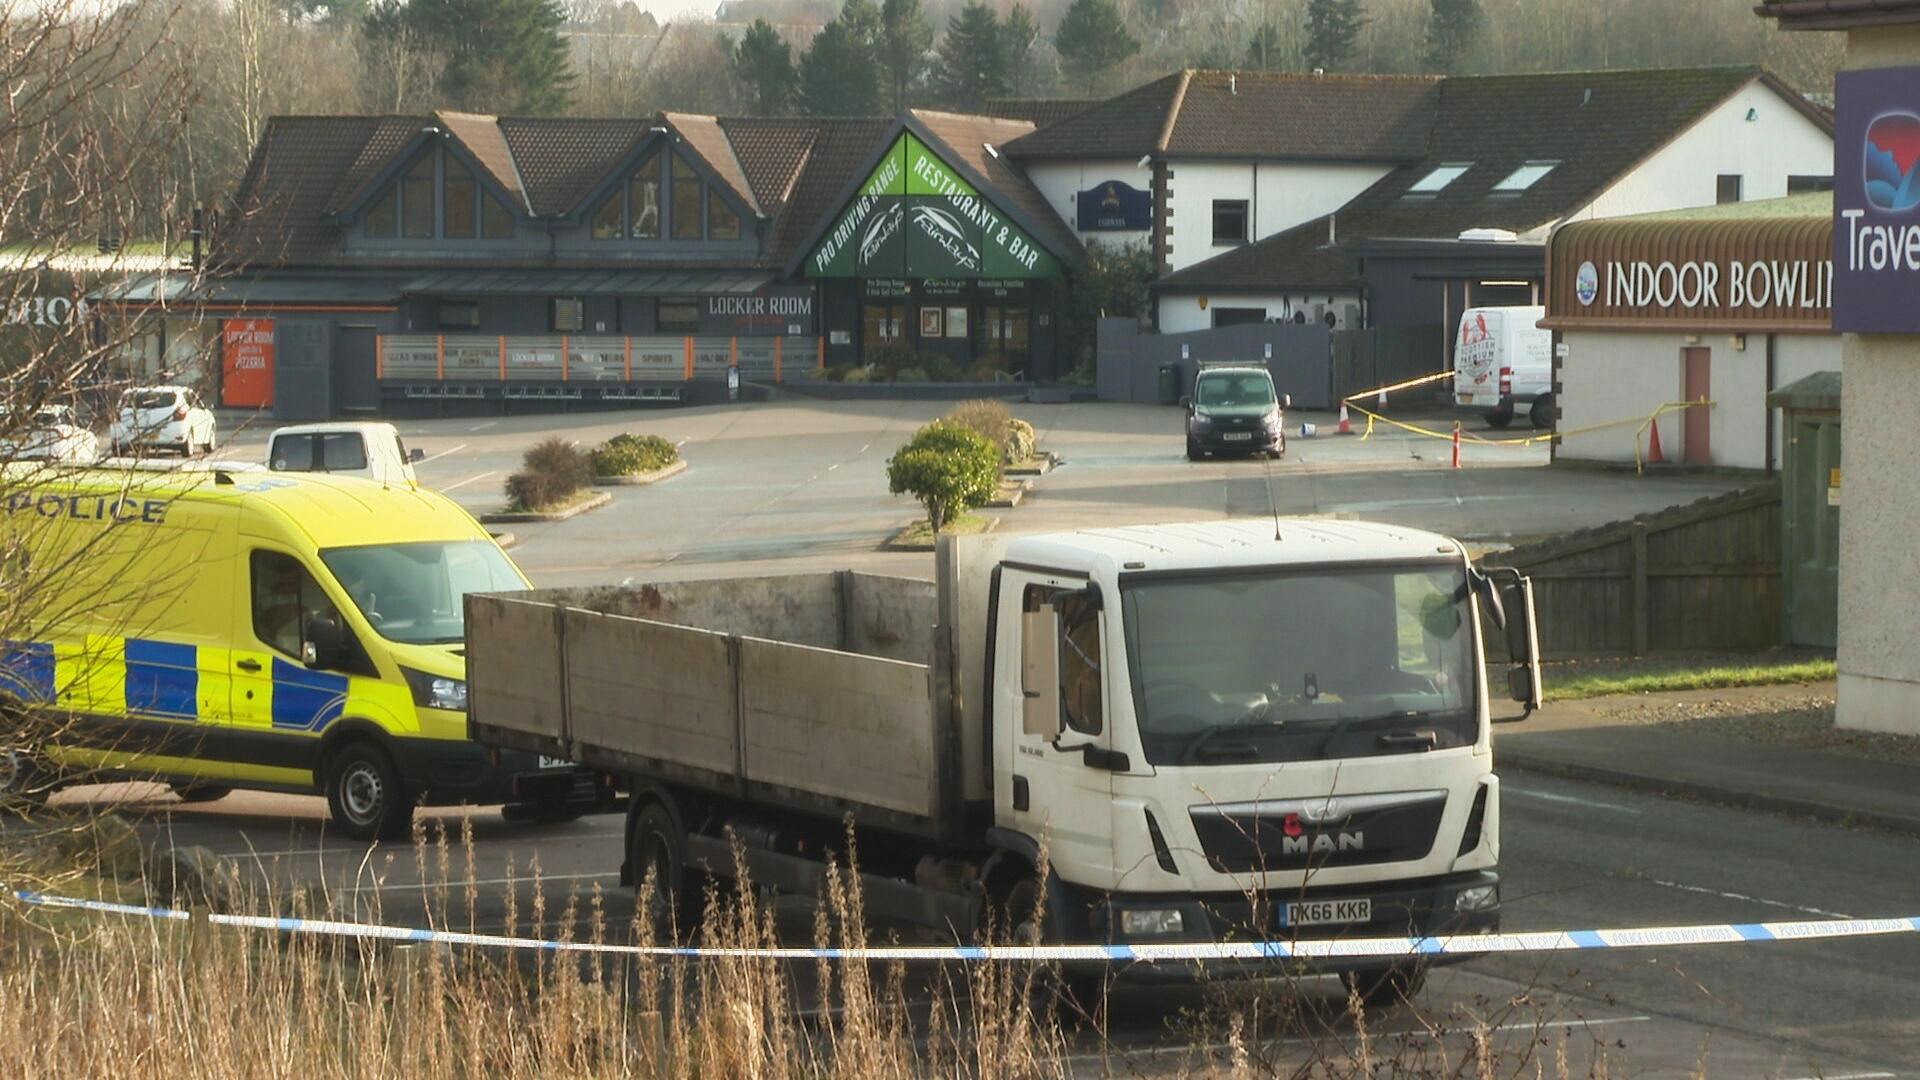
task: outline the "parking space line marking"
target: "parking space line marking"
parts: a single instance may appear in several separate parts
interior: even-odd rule
[[[450,484],[444,485],[438,489],[443,493],[448,492],[487,478],[497,474],[497,470],[484,472]]]
[[[467,429],[471,432],[476,432],[490,428],[497,425],[499,421],[489,421],[474,425]]]
[[[1649,883],[1676,890],[1712,896],[1802,912],[1828,918],[1851,919],[1855,916],[1822,909],[1733,892],[1692,885],[1650,877],[1642,877]]]
[[[424,465],[432,462],[467,448],[468,444],[458,444],[456,446],[424,458],[417,464]]]
[[[1554,802],[1616,811],[1633,814],[1641,814],[1643,810],[1625,805],[1560,794],[1520,788],[1509,783],[1502,787],[1503,792]]]

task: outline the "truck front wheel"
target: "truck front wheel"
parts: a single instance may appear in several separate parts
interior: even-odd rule
[[[1062,1018],[1069,1021],[1095,1022],[1105,1001],[1107,982],[1105,967],[1070,967],[1057,963],[1048,963],[1032,982],[1036,990],[1056,997],[1062,1007]],[[1040,879],[1028,876],[1014,884],[1007,894],[1001,908],[1001,917],[1010,945],[1035,946],[1065,943],[1051,905],[1041,902]]]
[[[365,742],[353,742],[340,749],[329,759],[326,772],[325,791],[333,820],[350,836],[357,840],[398,839],[405,838],[410,829],[414,806],[391,759],[377,747]]]
[[[693,886],[693,879],[686,869],[686,847],[685,838],[670,812],[658,803],[648,803],[635,817],[631,835],[630,865],[636,896],[646,898],[646,912],[658,936],[664,939],[676,939],[698,925],[700,899]]]

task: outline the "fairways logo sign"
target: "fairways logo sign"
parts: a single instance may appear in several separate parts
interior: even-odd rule
[[[807,273],[816,277],[911,278],[1026,278],[1059,276],[1060,264],[910,133],[902,133],[808,258]]]
[[[1835,330],[1878,333],[1920,333],[1920,306],[1912,302],[1920,285],[1920,67],[1840,72],[1836,78],[1835,193],[1833,324]]]

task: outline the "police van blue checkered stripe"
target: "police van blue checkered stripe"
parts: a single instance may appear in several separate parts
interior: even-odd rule
[[[1465,935],[1449,937],[1389,937],[1267,942],[1178,942],[1124,945],[881,947],[862,949],[777,948],[739,949],[623,945],[457,932],[344,921],[221,914],[198,915],[187,911],[14,891],[11,895],[26,904],[175,921],[201,920],[211,925],[250,930],[456,946],[687,958],[743,958],[776,960],[921,961],[1103,961],[1123,963],[1313,959],[1359,959],[1771,943],[1920,933],[1920,916],[1861,919],[1839,919]]]

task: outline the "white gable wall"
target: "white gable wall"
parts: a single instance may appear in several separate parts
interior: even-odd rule
[[[1244,199],[1249,203],[1249,241],[1257,241],[1337,210],[1390,171],[1390,166],[1379,164],[1277,162],[1212,162],[1180,160],[1168,163],[1169,269],[1174,272],[1222,253],[1238,245],[1213,243],[1213,201]]]
[[[1717,176],[1734,173],[1743,176],[1742,201],[1785,197],[1789,175],[1832,176],[1833,168],[1832,136],[1757,78],[1609,187],[1589,205],[1570,217],[1569,221],[1618,216],[1715,204]],[[1749,110],[1756,112],[1756,120],[1746,120]]]
[[[1058,217],[1084,241],[1096,240],[1105,243],[1150,242],[1150,230],[1124,231],[1077,231],[1076,194],[1110,180],[1119,180],[1139,190],[1151,192],[1151,168],[1139,166],[1138,159],[1125,160],[1037,161],[1026,164],[1026,175],[1045,198]]]

